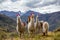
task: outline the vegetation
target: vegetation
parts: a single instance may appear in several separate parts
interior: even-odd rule
[[[23,34],[25,35],[20,38],[17,34],[16,32],[12,32],[8,33],[9,32],[0,31],[0,40],[60,40],[60,32],[48,32],[48,35],[47,36],[43,36],[42,34],[30,35],[30,36],[27,34]]]

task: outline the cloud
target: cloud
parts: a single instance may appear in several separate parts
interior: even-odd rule
[[[5,1],[4,3],[0,4],[0,9],[3,10],[8,10],[12,11],[10,10],[15,11],[19,11],[19,10],[23,12],[23,11],[27,10],[28,7],[25,6],[25,1],[17,1],[13,3],[11,0],[7,0],[9,1]],[[24,3],[24,4],[23,5],[23,3]]]
[[[50,13],[58,11],[60,11],[60,6],[53,5],[47,6],[40,8],[38,8],[30,9],[36,11],[37,13],[37,11],[41,13],[42,13],[46,14],[44,13]]]
[[[43,0],[39,1],[34,1],[36,2],[33,1],[29,3],[27,3],[27,6],[32,8],[41,7],[52,5],[57,3],[57,0]]]
[[[0,0],[0,3],[4,2],[6,0]]]
[[[12,2],[16,2],[18,0],[11,0]]]
[[[19,1],[21,0],[10,0],[13,2]]]
[[[3,0],[5,1],[0,0],[0,11],[4,10],[15,11],[20,11],[25,12],[29,10],[35,11],[43,13],[48,13],[58,11],[60,11],[60,0]]]

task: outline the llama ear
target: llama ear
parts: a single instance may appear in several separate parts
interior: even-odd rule
[[[31,15],[35,13],[33,12],[31,12]]]
[[[20,16],[20,12],[21,14],[20,10],[16,15],[16,16]]]
[[[20,16],[20,14],[16,14],[16,16]]]

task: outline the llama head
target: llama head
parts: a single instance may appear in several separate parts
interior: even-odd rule
[[[17,22],[19,23],[21,21],[20,16],[20,14],[15,15],[17,16]]]
[[[34,18],[34,14],[33,15],[32,13],[31,18]]]
[[[31,12],[31,16],[34,17],[34,12]]]
[[[32,14],[32,17],[34,17],[34,14]]]
[[[20,14],[16,14],[16,16],[20,16]]]
[[[18,20],[19,18],[20,20],[20,14],[16,14]]]

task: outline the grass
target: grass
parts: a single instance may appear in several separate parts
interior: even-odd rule
[[[24,37],[22,36],[22,38],[19,38],[19,36],[16,33],[13,32],[12,33],[5,33],[5,32],[2,32],[0,33],[0,40],[3,40],[3,38],[7,40],[60,40],[60,32],[48,32],[48,36],[42,36],[41,34],[37,34],[37,35],[30,35],[30,36],[27,34],[24,35]],[[4,38],[5,36],[6,38]],[[3,37],[2,37],[3,34]],[[2,38],[2,39],[1,39]]]

